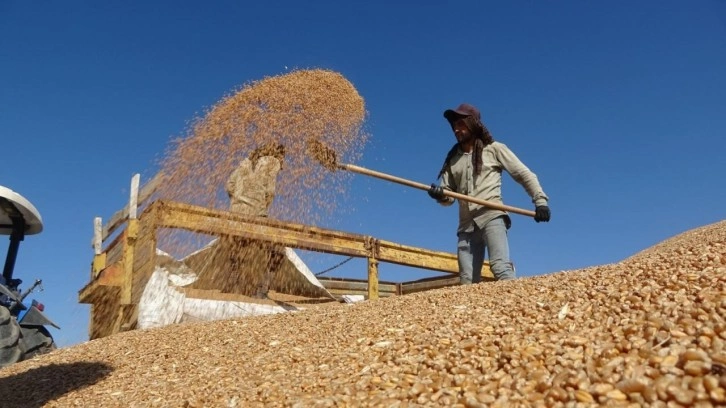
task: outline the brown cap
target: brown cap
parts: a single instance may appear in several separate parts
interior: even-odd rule
[[[474,116],[478,119],[481,119],[479,110],[475,106],[465,103],[461,103],[457,108],[453,109],[449,109],[444,112],[444,116],[447,120],[451,121],[457,117],[461,117]]]

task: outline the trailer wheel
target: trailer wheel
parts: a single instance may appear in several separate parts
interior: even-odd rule
[[[0,305],[0,368],[7,366],[22,360],[24,352],[22,343],[20,337],[21,331],[19,325],[14,317],[10,313],[6,307]]]
[[[23,344],[25,352],[23,359],[29,359],[35,356],[48,353],[56,349],[57,348],[51,335],[45,327],[41,326],[21,326],[22,336],[21,343]]]

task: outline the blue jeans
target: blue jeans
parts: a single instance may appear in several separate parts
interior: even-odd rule
[[[486,224],[482,230],[475,226],[474,232],[458,232],[457,254],[459,266],[461,284],[481,283],[481,274],[486,248],[489,252],[489,260],[491,271],[497,280],[515,279],[515,273],[509,255],[508,237],[504,217],[497,217]]]

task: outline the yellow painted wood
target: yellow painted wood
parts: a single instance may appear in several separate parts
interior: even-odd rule
[[[378,283],[378,260],[372,257],[368,257],[368,299],[375,300],[379,298]]]
[[[228,212],[219,212],[191,211],[177,207],[168,207],[161,211],[159,226],[163,227],[182,228],[193,231],[216,235],[221,234],[242,237],[261,241],[274,242],[284,246],[352,256],[365,257],[368,253],[363,242],[363,235],[358,240],[355,236],[311,227],[303,230],[294,225],[268,220],[263,221],[237,216]]]
[[[452,253],[431,250],[409,246],[383,240],[379,240],[377,258],[382,261],[407,266],[411,266],[455,274],[459,275],[457,255]],[[488,262],[485,261],[482,270],[482,277],[493,278]]]
[[[156,248],[157,244],[156,233],[156,220],[155,213],[152,212],[138,220],[138,229],[133,262],[133,272],[131,288],[131,304],[137,304],[140,300],[141,296],[157,264],[156,257]]]
[[[351,256],[368,257],[370,249],[366,247],[367,236],[354,234],[255,217],[244,217],[229,212],[209,209],[179,203],[158,201],[153,205],[158,206],[160,214],[159,226],[181,228],[214,235],[222,234],[239,236],[264,241],[272,241],[290,247]],[[402,245],[383,240],[377,240],[376,256],[379,261],[458,274],[458,264],[455,254]]]
[[[95,255],[92,264],[92,269],[91,278],[92,280],[97,277],[100,272],[106,267],[106,253],[102,251],[102,253]]]
[[[482,276],[482,280],[487,280],[487,281],[491,280],[495,280],[494,276],[490,268],[489,262],[487,261],[486,260],[482,267],[481,276]]]
[[[134,253],[138,230],[138,219],[129,219],[126,231],[126,238],[123,253],[124,277],[124,282],[122,286],[120,303],[123,305],[131,303],[132,291],[133,284],[132,286],[134,272],[133,268],[134,262]]]
[[[455,255],[447,253],[427,250],[419,248],[390,246],[388,242],[381,241],[379,245],[378,258],[381,261],[407,266],[411,266],[455,274],[458,274],[458,263]]]

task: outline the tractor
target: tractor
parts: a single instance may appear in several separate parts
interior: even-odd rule
[[[25,298],[36,289],[42,290],[42,281],[38,278],[25,291],[21,291],[22,280],[13,277],[13,273],[20,243],[26,235],[39,234],[43,229],[42,218],[36,208],[24,197],[8,188],[0,186],[0,235],[9,235],[10,241],[0,282],[0,368],[56,349],[56,345],[46,326],[50,326],[61,329],[45,315],[43,304],[33,299],[29,306],[24,303]]]

